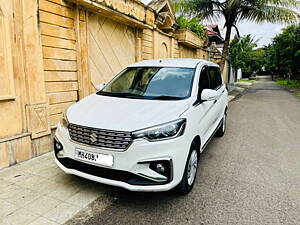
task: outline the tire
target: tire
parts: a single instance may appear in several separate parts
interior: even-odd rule
[[[186,164],[182,180],[181,181],[176,188],[177,192],[180,194],[188,194],[192,189],[194,185],[196,178],[198,166],[199,158],[198,148],[197,144],[193,143],[192,143],[189,154]]]
[[[226,121],[227,115],[225,112],[222,119],[222,123],[221,126],[220,126],[215,134],[216,137],[221,137],[225,134],[226,128]]]

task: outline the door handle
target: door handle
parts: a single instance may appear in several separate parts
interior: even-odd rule
[[[218,100],[214,100],[213,104],[215,104],[217,101]]]

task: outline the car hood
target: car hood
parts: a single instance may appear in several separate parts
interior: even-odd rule
[[[67,113],[68,122],[84,126],[92,127],[111,130],[126,131],[133,131],[168,122],[179,118],[179,117],[189,106],[189,100],[183,100],[174,101],[164,100],[149,100],[113,97],[93,94],[72,105],[68,110]]]

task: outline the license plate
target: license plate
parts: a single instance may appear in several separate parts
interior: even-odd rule
[[[80,160],[83,161],[90,162],[96,164],[102,165],[103,166],[112,167],[113,165],[113,156],[111,155],[102,154],[91,152],[86,151],[81,149],[75,149],[75,158]]]

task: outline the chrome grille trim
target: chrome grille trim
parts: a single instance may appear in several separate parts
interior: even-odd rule
[[[68,129],[70,136],[71,140],[88,145],[103,148],[107,148],[111,150],[125,150],[130,146],[133,141],[132,137],[131,132],[117,131],[100,129],[96,128],[88,127],[75,124],[70,124],[68,125]],[[95,134],[96,138],[91,138],[91,134]]]

